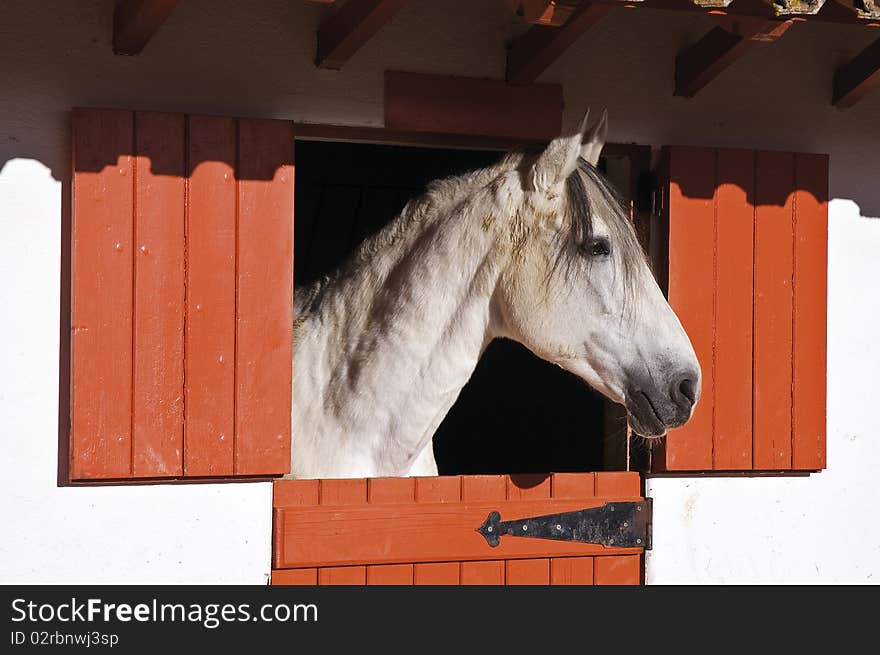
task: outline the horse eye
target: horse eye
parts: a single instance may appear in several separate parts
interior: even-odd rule
[[[586,244],[585,250],[587,251],[589,255],[594,257],[607,256],[611,254],[611,246],[608,240],[604,238],[598,238],[592,240]]]

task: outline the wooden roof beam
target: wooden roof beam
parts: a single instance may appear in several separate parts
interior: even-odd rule
[[[128,55],[135,55],[140,53],[152,37],[165,21],[176,6],[180,0],[121,0],[116,3],[114,10],[113,31],[113,50],[115,54]]]
[[[871,44],[852,60],[838,69],[834,75],[832,104],[839,108],[847,108],[852,106],[870,92],[880,86],[880,38]]]
[[[675,69],[675,96],[692,97],[735,61],[745,54],[755,42],[775,41],[791,26],[792,20],[780,22],[759,19],[755,20],[741,17],[725,19],[724,26],[716,26],[701,39],[681,52],[676,58]]]
[[[561,27],[552,27],[544,25],[534,25],[525,33],[513,41],[508,51],[506,76],[508,82],[519,84],[532,83],[552,63],[557,59],[585,32],[605,16],[612,6],[583,1]]]
[[[406,4],[406,0],[350,0],[329,16],[321,24],[318,31],[316,65],[321,68],[338,70]]]

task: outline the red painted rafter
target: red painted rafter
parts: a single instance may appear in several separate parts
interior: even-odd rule
[[[560,28],[543,25],[535,25],[513,42],[507,54],[507,82],[522,84],[533,82],[545,69],[557,59],[586,31],[606,15],[612,9],[610,5],[595,4],[585,0]]]
[[[852,106],[872,90],[880,87],[880,38],[870,45],[852,60],[838,69],[835,74],[834,78],[832,103],[839,108],[846,108]]]
[[[791,25],[791,21],[781,22],[770,22],[758,19],[754,21],[742,18],[727,28],[716,26],[697,42],[685,49],[676,57],[675,70],[675,96],[692,97],[747,51],[754,43],[762,41],[773,41],[780,37]]]
[[[116,54],[131,55],[139,54],[177,5],[180,0],[122,0],[116,4],[114,12],[113,39],[113,49]]]
[[[351,57],[362,46],[386,24],[405,4],[407,0],[351,0],[325,19],[321,24],[318,31],[316,65],[321,68],[340,69]]]

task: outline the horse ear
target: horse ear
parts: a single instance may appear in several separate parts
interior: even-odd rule
[[[605,109],[596,124],[590,129],[588,133],[584,134],[579,155],[595,167],[598,163],[599,158],[607,137],[607,124],[608,120],[607,109]]]
[[[578,157],[581,156],[582,144],[589,115],[589,111],[587,111],[578,129],[574,134],[561,136],[550,142],[534,163],[530,172],[530,185],[533,190],[545,192],[567,179],[576,170]]]

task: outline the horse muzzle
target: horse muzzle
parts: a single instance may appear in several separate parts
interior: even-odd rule
[[[700,372],[690,371],[682,371],[672,377],[664,388],[654,384],[633,384],[627,389],[625,404],[630,425],[634,431],[642,436],[650,438],[663,436],[668,429],[679,427],[688,421],[699,398],[700,392]]]

